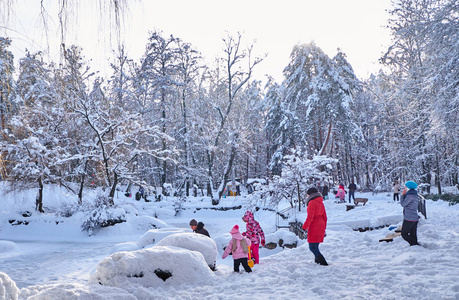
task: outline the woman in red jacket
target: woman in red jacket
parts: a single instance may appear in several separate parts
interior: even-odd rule
[[[324,257],[319,250],[319,243],[322,243],[324,239],[326,226],[327,222],[327,217],[324,205],[322,196],[315,187],[307,189],[307,218],[302,228],[307,231],[307,240],[311,251],[315,256],[315,262],[321,265],[328,265]]]

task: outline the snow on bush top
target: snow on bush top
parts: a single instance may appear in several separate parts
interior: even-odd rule
[[[196,251],[191,251],[183,248],[156,246],[155,247],[129,252],[118,252],[113,254],[106,258],[98,264],[95,272],[90,275],[89,283],[118,287],[125,289],[138,285],[146,287],[168,286],[186,284],[209,284],[216,277],[206,263],[202,254]],[[160,278],[163,273],[170,274],[168,278]]]
[[[210,267],[214,269],[217,259],[217,246],[214,240],[204,235],[196,233],[177,233],[168,236],[163,239],[157,243],[157,246],[168,246],[179,247],[194,251],[198,251],[203,255],[205,260]]]

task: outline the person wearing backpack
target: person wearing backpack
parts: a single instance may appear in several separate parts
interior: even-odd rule
[[[233,257],[234,263],[234,272],[239,272],[239,267],[241,264],[246,272],[250,273],[252,270],[248,264],[248,253],[249,249],[247,248],[251,245],[251,241],[247,238],[242,236],[239,230],[239,226],[236,224],[230,231],[232,237],[222,256],[222,259],[225,259],[231,252]]]

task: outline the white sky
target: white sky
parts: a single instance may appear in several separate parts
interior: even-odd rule
[[[172,34],[193,45],[210,62],[222,54],[222,40],[227,34],[236,35],[238,31],[242,33],[246,45],[255,42],[254,50],[257,55],[268,54],[267,58],[257,67],[255,74],[256,79],[263,79],[265,74],[271,74],[279,83],[282,79],[282,70],[288,65],[290,53],[294,45],[313,41],[332,58],[340,47],[346,54],[358,77],[365,78],[371,73],[380,70],[377,61],[390,43],[389,29],[384,28],[390,15],[385,11],[390,8],[390,0],[286,0],[282,1],[238,0],[225,1],[215,0],[173,0],[163,1],[149,0],[137,1],[131,0],[129,13],[124,17],[125,33],[121,38],[127,48],[128,56],[138,60],[144,52],[149,30],[161,30],[166,35]],[[23,57],[25,47],[32,51],[45,50],[56,62],[60,37],[55,25],[57,21],[57,10],[51,6],[52,0],[44,0],[44,4],[52,18],[46,38],[39,16],[39,0],[18,0],[5,28],[0,27],[0,35],[7,35],[13,39],[15,58]],[[76,1],[80,6],[78,10],[72,7],[72,14],[66,44],[77,44],[83,47],[85,57],[93,60],[93,69],[106,69],[108,58],[112,56],[112,45],[116,45],[117,37],[108,28],[110,14],[100,16],[97,1]]]

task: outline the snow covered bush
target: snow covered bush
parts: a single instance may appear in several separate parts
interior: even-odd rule
[[[177,233],[168,236],[163,239],[157,243],[157,246],[168,246],[179,247],[194,251],[198,251],[203,255],[205,260],[208,265],[212,270],[216,270],[217,252],[217,246],[214,240],[206,236],[201,234],[191,233]]]
[[[96,199],[95,206],[90,212],[88,217],[83,221],[82,228],[83,231],[87,231],[89,235],[93,235],[94,231],[95,230],[100,228],[114,225],[118,223],[126,222],[126,212],[124,209],[114,206],[108,206],[109,201],[108,197],[104,195],[99,195]]]
[[[106,258],[97,265],[95,272],[90,275],[89,283],[118,287],[128,290],[136,286],[151,287],[166,286],[186,284],[210,284],[215,277],[213,273],[209,268],[203,256],[200,252],[187,250],[183,248],[159,246],[130,252],[118,252],[113,254]]]
[[[18,299],[18,296],[19,290],[16,285],[16,284],[7,274],[0,272],[0,299],[10,300],[14,300]]]

